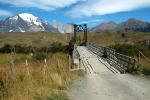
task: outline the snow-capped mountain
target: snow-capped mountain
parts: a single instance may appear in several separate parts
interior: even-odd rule
[[[6,20],[0,21],[0,32],[34,32],[41,31],[54,32],[58,32],[58,30],[53,28],[54,27],[50,26],[48,22],[43,20],[39,18],[34,16],[34,15],[27,13],[20,13],[22,14],[17,14],[19,15],[11,17],[4,19]]]

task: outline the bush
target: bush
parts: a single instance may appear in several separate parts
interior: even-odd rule
[[[137,53],[136,47],[134,45],[126,44],[115,44],[117,45],[109,46],[112,48],[116,50],[116,52],[130,56],[135,56]]]
[[[146,69],[146,68],[142,70],[142,73],[145,75],[150,75],[150,69]]]
[[[130,56],[135,57],[133,56],[137,56],[138,52],[136,48],[138,48],[142,53],[148,57],[150,57],[150,50],[147,48],[141,45],[138,45],[134,46],[136,45],[124,44],[115,44],[117,45],[113,45],[109,47],[112,48],[116,50],[116,52],[117,52]]]
[[[48,53],[49,52],[53,53],[60,52],[69,53],[70,51],[70,46],[68,45],[63,45],[60,43],[54,43],[52,44],[48,47],[43,47],[39,48],[31,46],[22,46],[21,44],[17,44],[13,46],[12,46],[8,44],[7,44],[0,48],[0,53],[9,53],[13,51],[13,52],[18,53],[26,53],[24,54],[28,53],[39,52],[44,52]]]
[[[18,44],[14,46],[16,54],[17,53],[25,53],[25,49],[27,48],[21,46],[21,45]]]
[[[13,48],[11,45],[7,44],[5,45],[1,48],[0,47],[0,52],[3,53],[8,53],[12,52]]]
[[[47,53],[43,52],[35,52],[33,55],[33,59],[41,61],[42,60],[43,60],[48,57]]]

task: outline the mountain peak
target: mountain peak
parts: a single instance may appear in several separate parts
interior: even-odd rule
[[[12,16],[14,17],[9,17],[9,20],[18,20],[18,16]]]
[[[106,24],[117,24],[115,22],[111,21]]]
[[[51,28],[53,27],[49,25],[48,22],[41,19],[29,13],[22,13],[20,14],[19,14],[15,16],[9,17],[2,21],[0,21],[0,27],[3,27],[1,28],[0,29],[0,33],[3,32],[31,32],[44,31],[48,31],[55,32],[58,30]]]
[[[126,21],[135,21],[139,20],[135,18],[131,18]]]
[[[97,26],[90,31],[94,32],[98,32],[105,31],[109,30],[110,31],[116,27],[117,27],[117,24],[115,22],[111,21],[112,22],[103,23]]]
[[[149,27],[150,24],[146,22],[133,18],[129,19],[125,22],[121,24],[123,25],[120,27],[124,27],[126,29],[139,30],[145,30],[143,29],[147,30],[145,29]],[[148,30],[149,30],[150,29],[148,29]]]
[[[22,14],[18,14],[18,16],[25,20],[34,19],[32,20],[37,20],[38,18],[33,15],[29,13],[20,13]]]
[[[143,22],[135,18],[131,18],[129,19],[125,22],[130,23],[134,23]]]
[[[139,20],[134,18],[131,18],[126,21],[122,23],[118,24],[117,24],[114,22],[110,22],[101,24],[93,28],[92,31],[94,32],[109,31],[124,30],[126,29],[131,30],[139,31],[144,32],[150,32],[150,23]]]
[[[36,17],[33,15],[29,13],[20,13],[22,14],[17,15],[25,21],[29,22],[30,23],[35,23],[33,24],[41,26],[42,22],[41,24],[41,21],[38,20],[38,17]]]

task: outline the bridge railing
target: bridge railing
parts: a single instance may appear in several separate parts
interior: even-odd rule
[[[74,48],[72,54],[73,59],[79,59],[80,57],[80,55],[77,49],[77,45],[75,43]]]
[[[117,52],[113,49],[112,48],[108,48],[100,46],[99,46],[95,44],[88,43],[87,46],[87,48],[95,54],[104,59],[105,61],[106,59],[108,63],[122,73],[129,72],[131,72],[135,70],[136,66],[136,60],[134,58],[121,54]]]
[[[76,70],[74,69],[79,69],[80,67],[80,62],[79,58],[80,60],[80,55],[77,49],[77,45],[75,43],[73,48],[72,55],[72,60],[71,69]]]

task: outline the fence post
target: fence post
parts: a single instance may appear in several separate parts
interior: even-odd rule
[[[141,61],[140,56],[140,52],[138,50],[138,66],[140,66],[140,59]]]
[[[11,61],[9,61],[9,68],[11,73],[11,77],[14,73],[14,64],[13,60]]]
[[[28,60],[25,60],[25,64],[27,72],[28,77],[30,74],[29,67]]]
[[[15,66],[12,55],[14,54],[12,53],[10,53],[9,56],[8,66],[10,71],[9,72],[10,77],[13,82],[14,82],[14,68]]]
[[[69,69],[72,69],[72,63],[70,55],[69,56]]]
[[[44,62],[44,76],[46,74],[47,68],[47,59],[45,57]]]

